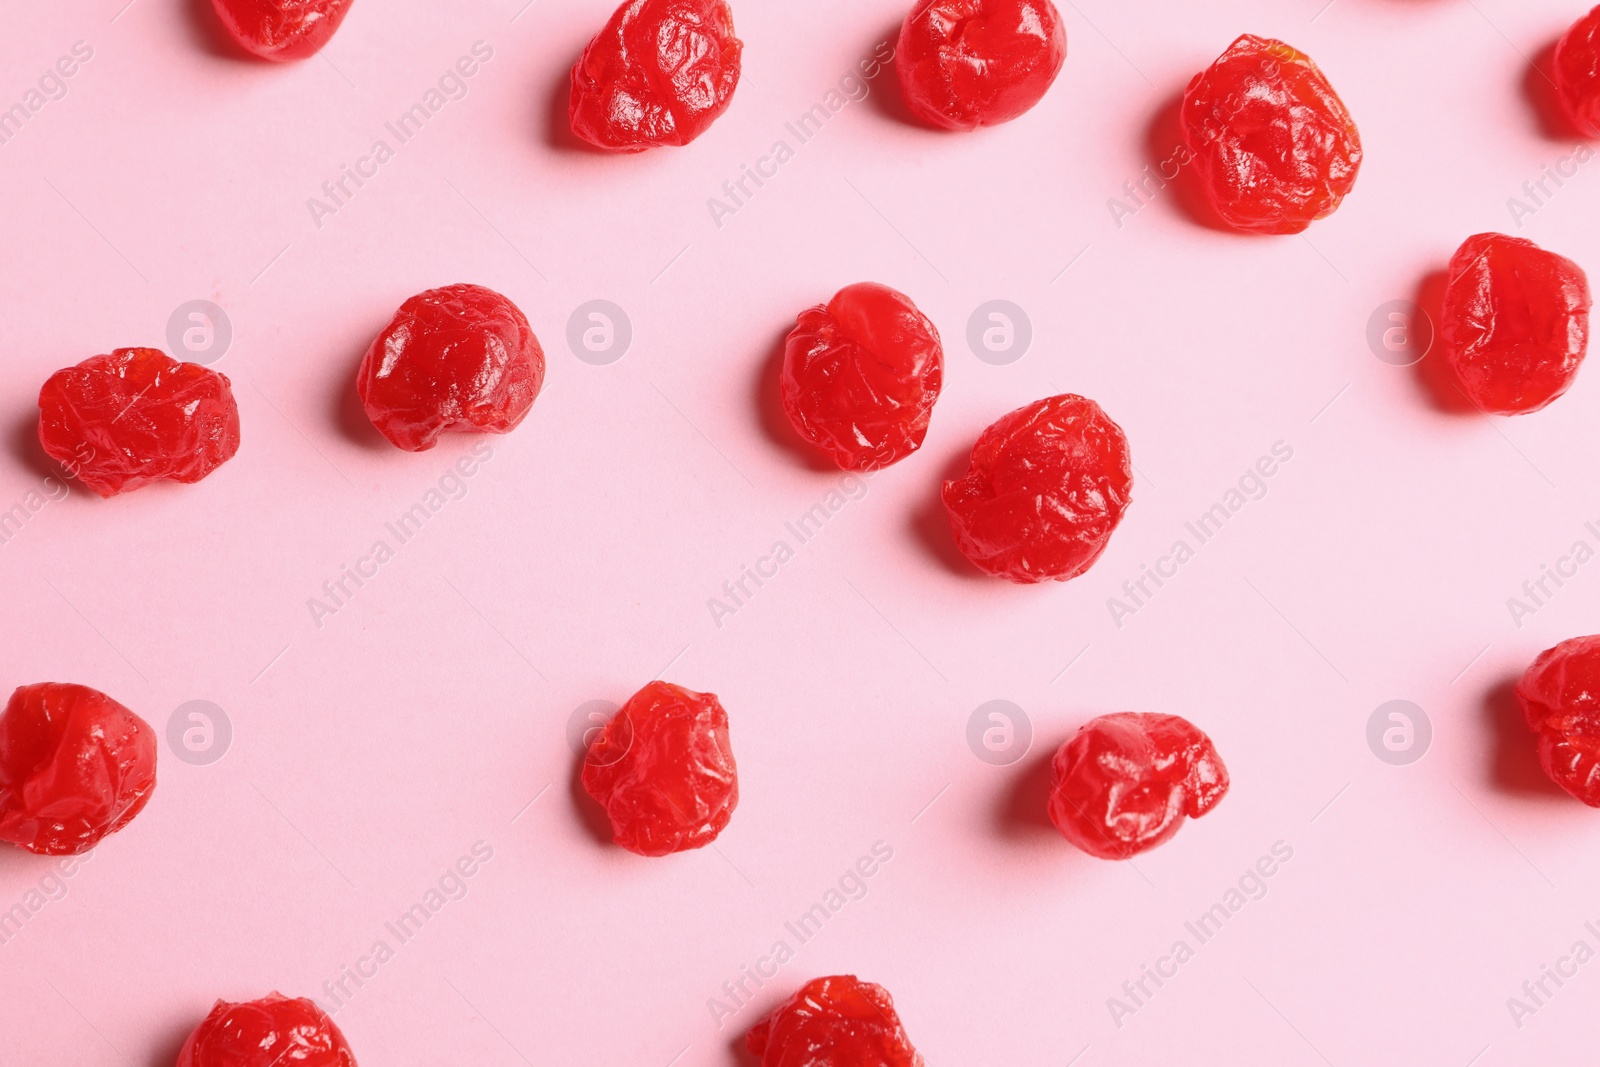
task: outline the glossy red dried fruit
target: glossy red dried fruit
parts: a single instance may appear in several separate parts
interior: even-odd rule
[[[301,60],[318,52],[334,34],[346,16],[353,0],[213,0],[216,11],[224,26],[239,45],[259,57],[275,61]]]
[[[569,114],[572,131],[586,142],[607,150],[631,152],[664,145],[683,146],[698,138],[728,107],[740,79],[742,43],[735,35],[731,11],[725,0],[627,0],[586,48],[572,70]]]
[[[454,285],[428,291],[408,299],[366,352],[358,372],[357,392],[371,422],[390,442],[407,451],[418,452],[434,448],[441,433],[456,431],[510,432],[525,418],[541,389],[545,372],[545,355],[525,316],[507,297],[477,285]]]
[[[1308,57],[1280,41],[1246,35],[1239,38],[1210,68],[1193,78],[1181,105],[1181,121],[1192,160],[1212,203],[1221,218],[1236,229],[1270,234],[1293,234],[1335,211],[1355,184],[1363,155],[1358,131],[1347,109],[1317,66]]]
[[[46,453],[98,495],[108,497],[158,481],[197,482],[235,455],[240,443],[239,414],[227,376],[198,365],[176,361],[156,349],[129,348],[98,356],[52,374],[40,391],[39,439]]]
[[[1127,441],[1120,427],[1094,402],[1070,393],[1035,402],[1003,417],[979,435],[966,474],[943,485],[943,499],[956,543],[971,562],[987,573],[1023,584],[1070,579],[1084,573],[1102,554],[1131,500],[1132,476]]]
[[[1568,391],[1586,354],[1591,296],[1584,271],[1570,260],[1543,250],[1530,241],[1491,233],[1470,237],[1452,257],[1442,309],[1441,335],[1444,354],[1467,398],[1482,411],[1501,414],[1519,414],[1537,411]]]
[[[924,1061],[912,1046],[888,993],[883,987],[846,975],[815,978],[747,1034],[747,1045],[762,1067],[924,1067]]]
[[[919,0],[901,27],[896,62],[903,97],[911,111],[924,122],[947,129],[964,131],[1011,121],[1034,107],[1046,95],[1066,61],[1067,39],[1063,23],[1051,0]]]
[[[180,1052],[176,1067],[357,1067],[348,1043],[331,1018],[310,999],[292,999],[275,992],[261,999],[235,1004],[219,1000],[204,1021],[191,1034]]]
[[[1600,7],[1596,7],[1576,22],[1558,42],[1552,59],[1553,77],[1559,99],[1578,130],[1586,136],[1600,136]]]
[[[1208,736],[1182,717],[1147,713],[1116,713],[1093,719],[1056,752],[1053,762],[1048,816],[1063,836],[1083,851],[1102,859],[1126,859],[1171,839],[1187,818],[1203,816],[1220,801],[1230,787],[1228,773]]]
[[[840,468],[854,471],[875,470],[901,460],[921,447],[942,384],[943,354],[938,331],[905,295],[883,285],[860,282],[842,289],[828,304],[803,311],[787,340],[781,380],[783,406],[798,435],[826,452]]]
[[[1529,727],[1537,734],[1539,759],[1546,774],[1565,791],[1589,806],[1600,807],[1600,635],[1569,639],[1542,653],[1516,684],[1516,695]]]
[[[44,855],[71,855],[90,850],[106,836],[123,828],[144,808],[156,783],[157,743],[152,729],[130,710],[104,694],[82,685],[45,683],[19,687],[0,715],[0,839]]]
[[[728,824],[738,801],[737,772],[728,736],[728,716],[716,697],[656,680],[638,691],[593,739],[581,770],[584,789],[607,810],[616,843],[640,855],[659,856],[702,847],[714,840]]]

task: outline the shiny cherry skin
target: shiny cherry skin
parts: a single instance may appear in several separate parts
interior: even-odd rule
[[[1470,237],[1451,259],[1441,313],[1442,351],[1468,401],[1483,412],[1510,415],[1536,412],[1564,394],[1572,385],[1587,351],[1591,296],[1585,272],[1575,263],[1521,238],[1489,233]]]
[[[1280,41],[1246,35],[1239,38],[1210,68],[1195,77],[1186,90],[1180,112],[1188,155],[1218,216],[1236,230],[1268,234],[1292,234],[1304,231],[1314,221],[1332,214],[1354,187],[1363,157],[1359,134],[1350,113],[1318,67],[1308,57]]]
[[[213,0],[217,14],[230,35],[244,49],[261,58],[273,61],[292,61],[306,58],[318,52],[335,33],[347,14],[353,0]]]
[[[634,153],[658,146],[685,146],[703,134],[729,107],[741,73],[742,43],[735,35],[731,10],[726,0],[626,0],[586,48],[572,70],[569,119],[573,134],[599,149]]]
[[[1552,73],[1558,96],[1566,112],[1580,133],[1588,137],[1600,137],[1600,7],[1596,7],[1576,22],[1560,39],[1553,54]]]
[[[241,1003],[217,1002],[210,1013],[189,1036],[180,1053],[175,1067],[356,1067],[356,1060],[345,1038],[331,1018],[309,999],[290,999],[275,992],[259,999]]]
[[[783,407],[798,436],[824,451],[842,470],[873,471],[900,461],[922,445],[943,381],[943,352],[938,331],[905,295],[883,285],[860,282],[842,289],[829,303],[804,311],[786,341],[781,381]]]
[[[761,1067],[925,1067],[925,1061],[913,1047],[888,992],[883,987],[848,975],[814,978],[748,1033],[747,1046]]]
[[[615,843],[640,855],[654,857],[699,848],[711,843],[728,825],[739,799],[737,771],[729,740],[728,715],[714,694],[696,692],[658,680],[639,690],[594,737],[584,759],[581,778],[585,790],[608,812]]]
[[[1229,788],[1229,776],[1209,737],[1179,716],[1141,713],[1117,713],[1093,719],[1056,752],[1052,765],[1052,788],[1048,806],[1049,818],[1065,838],[1085,852],[1102,859],[1125,859],[1160,845],[1175,835],[1186,819],[1206,815],[1222,798]]]
[[[913,115],[929,125],[962,132],[1012,121],[1034,107],[1050,89],[1065,64],[1068,38],[1058,12],[1051,0],[918,0],[900,29],[896,65],[903,97]]]
[[[1600,807],[1600,635],[1569,639],[1541,653],[1517,683],[1514,691],[1528,724],[1537,736],[1539,760],[1546,774],[1566,792],[1590,807]]]
[[[75,684],[46,683],[23,686],[14,692],[0,717],[0,839],[42,855],[75,855],[91,850],[105,837],[122,829],[144,809],[156,784],[157,740],[151,727],[123,705],[95,689]]]

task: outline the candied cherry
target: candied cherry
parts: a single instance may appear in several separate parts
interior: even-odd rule
[[[601,149],[631,153],[662,145],[683,146],[698,138],[727,110],[740,78],[743,43],[735,36],[731,10],[725,0],[626,0],[586,48],[571,71],[570,125],[576,136]]]
[[[1537,734],[1539,759],[1546,774],[1564,790],[1587,805],[1600,808],[1600,636],[1586,636],[1567,640],[1541,653],[1514,688],[1528,725]]]
[[[852,471],[874,470],[901,460],[921,447],[942,382],[943,354],[938,331],[906,296],[886,286],[860,282],[840,290],[829,303],[803,312],[786,342],[781,381],[784,410],[799,435],[828,454],[840,468]]]
[[[1064,26],[1051,0],[919,0],[904,22],[899,37],[896,65],[903,96],[914,116],[931,125],[962,132],[1013,120],[1034,107],[1049,90],[1065,63],[1068,45]]]
[[[1210,811],[1228,791],[1229,776],[1209,737],[1185,719],[1171,715],[1124,712],[1094,718],[1056,752],[1052,765],[1052,788],[1048,806],[1048,816],[1063,836],[1083,851],[1102,859],[1125,859],[1162,844],[1176,833],[1187,817],[1199,817]]]
[[[986,429],[976,441],[967,473],[944,484],[942,496],[955,541],[967,558],[984,572],[1022,584],[1071,579],[1085,572],[1102,554],[1131,500],[1132,474],[1127,441],[1120,427],[1094,402],[1077,395],[1065,394],[1036,402],[1008,414]]]
[[[19,687],[0,715],[0,838],[42,855],[74,855],[90,850],[106,836],[123,828],[145,808],[156,783],[157,744],[152,728],[124,706],[97,690],[74,684],[44,683]]]
[[[1353,188],[1363,156],[1358,131],[1346,107],[1312,59],[1280,41],[1247,35],[1240,37],[1213,65],[1190,81],[1181,104],[1181,120],[1188,149],[1211,202],[1221,218],[1235,229],[1270,234],[1294,234],[1334,212]]]
[[[584,759],[581,782],[588,793],[607,810],[616,844],[644,856],[659,856],[702,847],[713,841],[728,824],[738,801],[737,772],[729,740],[727,713],[714,694],[695,692],[658,680],[648,684],[627,701],[606,726],[597,732]]]
[[[256,56],[273,61],[288,61],[306,58],[318,52],[336,32],[350,8],[352,0],[213,0],[216,11],[224,26],[239,45]]]
[[[1596,7],[1576,22],[1560,39],[1553,54],[1552,67],[1557,94],[1567,113],[1581,133],[1590,137],[1600,136],[1600,7]]]
[[[1451,258],[1441,314],[1443,353],[1467,398],[1482,411],[1499,414],[1520,414],[1538,411],[1568,391],[1586,354],[1591,298],[1585,272],[1573,261],[1542,249],[1530,241],[1492,233],[1471,236]]]
[[[849,975],[815,978],[748,1032],[746,1042],[761,1067],[924,1067],[925,1061],[913,1047],[885,988]]]
[[[291,999],[274,992],[260,999],[238,1003],[219,1001],[184,1043],[175,1067],[356,1067],[356,1061],[347,1041],[331,1018],[308,998]]]
[[[236,454],[240,443],[239,414],[228,377],[200,365],[180,362],[155,349],[129,348],[98,356],[52,374],[40,391],[39,439],[46,453],[98,495],[108,497],[158,481],[198,482]]]
[[[405,451],[419,452],[434,448],[441,433],[453,431],[510,432],[526,417],[542,387],[545,371],[545,355],[525,316],[509,298],[477,285],[454,285],[428,291],[408,299],[368,349],[358,370],[357,391],[369,420],[389,441]]]

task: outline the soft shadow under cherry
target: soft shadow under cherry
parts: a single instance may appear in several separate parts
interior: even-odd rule
[[[1491,785],[1502,792],[1528,797],[1572,799],[1546,775],[1538,759],[1538,737],[1528,726],[1515,695],[1516,675],[1504,679],[1487,691],[1483,704],[1483,719],[1492,736],[1488,776]]]

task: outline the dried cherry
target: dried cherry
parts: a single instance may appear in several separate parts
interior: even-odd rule
[[[1035,106],[1049,90],[1064,65],[1067,52],[1066,30],[1051,0],[919,0],[900,29],[896,65],[903,96],[913,114],[931,125],[961,131],[996,125],[1015,119]]]
[[[98,356],[52,374],[40,391],[39,439],[46,453],[97,494],[106,498],[159,480],[196,483],[235,455],[240,445],[239,414],[228,377],[199,365],[180,362],[155,349],[129,348]]]
[[[1565,33],[1556,46],[1552,59],[1553,77],[1559,99],[1579,131],[1590,138],[1600,136],[1600,7],[1596,7],[1580,19]]]
[[[335,33],[347,14],[353,0],[213,0],[216,11],[224,26],[239,45],[256,56],[273,61],[301,60],[318,52]]]
[[[1469,400],[1482,411],[1500,414],[1522,414],[1539,410],[1569,390],[1586,355],[1591,297],[1586,275],[1578,265],[1527,240],[1487,232],[1469,238],[1451,259],[1441,313],[1441,335],[1444,355]]]
[[[434,448],[441,433],[453,431],[510,432],[526,417],[542,387],[545,371],[545,355],[525,316],[511,300],[482,286],[459,284],[424,292],[407,300],[367,350],[358,371],[357,391],[368,417],[384,437],[403,450],[418,452]]]
[[[1188,149],[1211,202],[1222,219],[1236,229],[1271,234],[1301,233],[1314,221],[1333,213],[1354,187],[1363,156],[1358,130],[1343,102],[1311,59],[1281,41],[1246,35],[1239,38],[1212,66],[1191,80],[1181,104],[1181,118]]]
[[[786,342],[781,381],[783,406],[798,435],[826,452],[840,468],[853,471],[874,470],[901,460],[921,447],[942,384],[943,354],[938,331],[906,295],[875,283],[858,283],[843,289],[827,304],[803,311]]]
[[[1203,816],[1220,801],[1229,788],[1229,776],[1209,737],[1179,716],[1142,713],[1116,713],[1093,719],[1057,751],[1052,764],[1052,787],[1048,807],[1049,818],[1065,838],[1084,851],[1101,859],[1126,859],[1171,839],[1187,818]]]
[[[643,856],[659,856],[702,847],[713,841],[729,823],[739,797],[736,767],[729,740],[727,713],[714,694],[696,692],[655,680],[636,692],[595,736],[584,759],[581,778],[585,789],[609,814],[615,843]]]
[[[144,809],[156,784],[157,743],[152,728],[127,708],[98,690],[75,684],[43,683],[17,688],[0,716],[0,838],[41,855],[69,855],[83,853],[126,825]]]
[[[1600,636],[1587,636],[1567,640],[1543,652],[1519,680],[1514,690],[1528,725],[1537,734],[1539,759],[1546,774],[1565,791],[1589,806],[1600,807]]]
[[[180,1053],[175,1067],[356,1067],[356,1061],[347,1041],[331,1018],[310,999],[292,999],[275,992],[250,1002],[232,1003],[220,1000],[188,1038]]]
[[[740,79],[742,43],[735,35],[731,11],[726,0],[626,0],[586,48],[572,70],[569,115],[572,131],[586,142],[605,150],[634,152],[657,146],[684,146],[701,136],[727,109]]]
[[[1127,442],[1121,429],[1095,402],[1070,393],[1035,402],[1003,417],[979,435],[966,474],[943,485],[943,498],[954,537],[963,554],[984,572],[1023,584],[1077,577],[1101,556],[1131,500],[1132,474]]]
[[[747,1046],[762,1067],[924,1067],[925,1061],[912,1045],[886,989],[848,974],[814,979],[747,1033]]]

